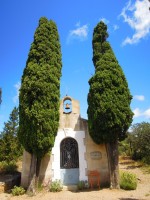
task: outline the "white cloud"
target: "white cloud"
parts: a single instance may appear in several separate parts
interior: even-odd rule
[[[119,29],[119,26],[115,24],[114,26],[113,24],[113,30],[115,31]]]
[[[88,26],[86,25],[82,25],[84,26],[79,27],[76,29],[71,31],[70,34],[72,37],[73,35],[83,38],[81,37],[86,38],[88,33],[88,31],[87,33],[88,29]]]
[[[108,20],[105,18],[101,18],[100,21],[102,21],[106,24],[109,24],[109,20]]]
[[[134,118],[140,117],[142,114],[139,108],[137,108],[133,110],[134,116]]]
[[[140,101],[144,101],[145,99],[146,98],[142,95],[135,95],[133,98]]]
[[[13,98],[13,102],[16,103],[17,103],[19,95],[19,91],[21,84],[20,82],[19,82],[14,85],[14,86],[16,90],[16,94]]]
[[[150,108],[146,109],[148,110],[143,111],[138,108],[137,108],[133,110],[134,116],[134,118],[142,117],[146,118],[150,118]]]
[[[146,118],[150,118],[150,108],[146,110],[143,114]]]
[[[80,22],[79,21],[76,25],[76,28],[75,29],[70,31],[67,39],[67,43],[69,43],[71,40],[76,39],[80,39],[78,40],[83,41],[87,39],[88,33],[88,25],[86,24],[82,26],[80,26]]]
[[[150,31],[150,10],[149,12],[150,2],[147,0],[136,0],[134,4],[131,3],[131,0],[129,0],[129,1],[126,6],[122,9],[122,11],[120,15],[121,16],[124,18],[124,22],[128,23],[129,26],[134,30],[134,34],[130,38],[129,36],[124,40],[122,44],[124,45],[129,44],[133,44],[137,43],[143,38],[144,38],[149,35]]]

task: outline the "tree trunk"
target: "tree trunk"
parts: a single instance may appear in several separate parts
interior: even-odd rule
[[[37,158],[36,165],[36,176],[35,185],[37,189],[39,185],[39,180],[40,182],[39,178],[40,172],[41,158]]]
[[[36,194],[36,189],[38,188],[39,178],[40,168],[41,162],[41,158],[37,158],[37,156],[33,154],[31,154],[31,162],[30,167],[29,182],[27,191],[32,193],[35,194]]]
[[[110,188],[113,189],[120,189],[119,180],[119,161],[118,146],[118,140],[114,141],[116,142],[109,143],[105,146],[107,146],[107,152],[109,165],[110,177]]]
[[[30,192],[34,194],[36,193],[36,185],[35,187],[36,179],[36,167],[37,159],[36,155],[32,154],[31,155],[31,162],[30,167],[29,178],[29,182],[27,192]]]

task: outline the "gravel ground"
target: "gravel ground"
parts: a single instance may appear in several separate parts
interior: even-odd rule
[[[127,170],[131,172],[136,174],[138,179],[138,185],[137,189],[132,191],[118,190],[102,189],[95,191],[88,191],[78,192],[64,191],[57,193],[53,193],[44,191],[39,193],[35,196],[31,197],[27,195],[20,196],[16,196],[14,197],[9,194],[0,194],[0,200],[97,200],[146,200],[150,200],[150,174],[143,173],[139,165],[135,164],[133,161],[129,160],[123,160],[120,164],[120,168],[123,172],[123,170]]]

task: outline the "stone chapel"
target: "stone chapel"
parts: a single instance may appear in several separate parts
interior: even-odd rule
[[[90,136],[88,132],[88,125],[86,119],[81,118],[80,113],[80,106],[78,101],[66,95],[60,102],[60,116],[59,127],[55,141],[54,146],[51,153],[44,155],[46,156],[42,159],[40,171],[40,178],[42,182],[47,183],[51,181],[57,180],[61,180],[62,184],[67,186],[72,185],[77,185],[81,181],[88,181],[88,173],[93,170],[99,171],[100,175],[100,185],[102,186],[109,185],[109,168],[106,149],[105,145],[103,144],[98,145],[94,143]],[[24,151],[23,158],[22,174],[21,181],[21,185],[26,188],[28,185],[29,172],[30,168],[31,157],[28,152]]]

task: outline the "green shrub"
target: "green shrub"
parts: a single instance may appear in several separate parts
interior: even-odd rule
[[[89,187],[88,181],[87,180],[83,181],[85,180],[82,180],[78,182],[78,186],[77,184],[79,190],[88,189]]]
[[[24,188],[20,186],[21,187],[15,186],[14,187],[11,191],[12,191],[12,195],[15,196],[17,196],[25,194],[25,189]]]
[[[136,175],[128,172],[121,172],[120,175],[120,186],[122,189],[129,190],[135,190],[137,187],[137,179]]]
[[[15,161],[5,162],[7,161],[4,161],[0,162],[0,173],[10,173],[11,174],[17,171],[17,165]]]
[[[142,162],[142,169],[144,173],[150,174],[150,165],[148,165],[144,163],[144,165]]]
[[[53,192],[57,192],[62,191],[63,187],[63,186],[60,180],[57,180],[53,181],[50,185],[50,191]]]
[[[37,189],[39,192],[43,190],[44,186],[43,186],[42,182],[38,182]]]
[[[143,161],[145,164],[149,164],[150,166],[150,156],[148,155],[144,155],[142,159],[142,163]]]
[[[77,187],[78,185],[78,188],[79,190],[83,190],[85,187],[84,181],[79,181]]]

